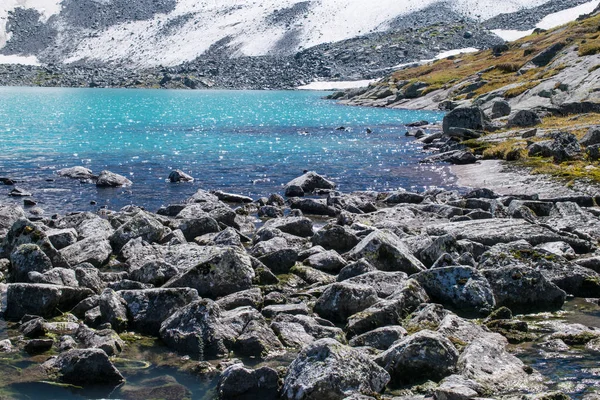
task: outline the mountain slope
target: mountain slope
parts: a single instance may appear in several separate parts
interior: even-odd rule
[[[4,0],[0,6],[0,53],[7,55],[37,56],[43,63],[101,62],[127,65],[138,69],[161,65],[172,66],[194,60],[217,45],[227,50],[227,55],[233,57],[273,55],[288,55],[318,45],[346,40],[372,33],[391,31],[402,24],[402,20],[429,7],[446,7],[466,19],[481,21],[505,13],[515,12],[549,3],[549,0],[515,0],[500,2],[493,0],[381,0],[374,2],[359,0],[266,0],[251,2],[240,0],[102,0]]]

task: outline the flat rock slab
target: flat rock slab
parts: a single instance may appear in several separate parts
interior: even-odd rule
[[[495,219],[491,220],[487,220],[465,221],[441,224],[428,227],[426,230],[428,234],[433,236],[452,235],[458,240],[469,240],[491,246],[500,243],[507,243],[521,240],[525,240],[533,245],[550,242],[564,240],[565,238],[542,226],[531,224],[523,220],[509,219]]]

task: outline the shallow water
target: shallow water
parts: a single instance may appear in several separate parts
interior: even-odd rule
[[[7,176],[20,181],[19,186],[32,190],[40,206],[48,212],[92,210],[105,204],[114,209],[133,203],[155,210],[165,203],[180,202],[200,188],[229,190],[255,197],[281,191],[283,185],[306,170],[316,170],[334,179],[342,190],[389,190],[400,187],[417,190],[446,184],[448,177],[445,167],[418,165],[418,159],[423,157],[413,139],[405,137],[406,128],[403,124],[419,120],[438,121],[444,117],[441,112],[396,110],[342,106],[321,98],[325,93],[277,91],[205,91],[33,88],[0,88],[0,177]],[[101,189],[56,177],[56,169],[83,164],[98,174],[103,168],[127,176],[135,185],[127,189]],[[165,181],[173,168],[183,169],[198,180],[193,184],[171,185]],[[11,188],[0,186],[0,196]],[[98,202],[96,207],[89,206],[91,200]],[[350,131],[335,130],[341,126]]]

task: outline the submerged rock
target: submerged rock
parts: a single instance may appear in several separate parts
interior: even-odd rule
[[[168,179],[171,183],[184,182],[193,182],[194,178],[186,173],[178,169],[170,172]]]
[[[110,384],[118,384],[124,381],[124,378],[112,363],[105,352],[99,349],[74,349],[61,354],[57,357],[49,360],[42,366],[52,375],[56,375],[58,381],[70,384],[79,385]]]

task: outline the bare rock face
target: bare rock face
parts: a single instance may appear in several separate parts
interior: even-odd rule
[[[316,399],[342,399],[353,394],[374,395],[382,392],[390,379],[389,374],[363,354],[332,339],[321,339],[304,348],[290,366],[287,373],[282,391],[282,398],[293,400]]]

